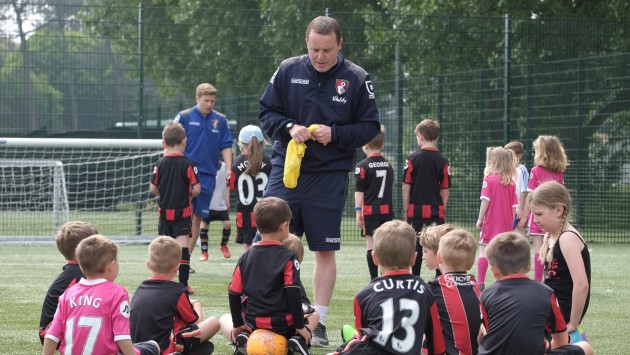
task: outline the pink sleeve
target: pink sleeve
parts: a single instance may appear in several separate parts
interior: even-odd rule
[[[115,341],[130,339],[130,307],[128,293],[122,286],[118,286],[114,291],[111,314],[112,330]]]
[[[490,175],[484,177],[482,185],[481,194],[480,198],[483,199],[489,200],[491,199],[492,191],[493,184],[490,178],[492,176]]]
[[[537,173],[538,169],[536,166],[531,169],[527,187],[528,192],[529,191],[533,191],[537,186]]]

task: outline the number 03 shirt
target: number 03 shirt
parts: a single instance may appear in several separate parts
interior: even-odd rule
[[[235,157],[232,167],[232,175],[230,179],[230,189],[237,192],[237,214],[236,221],[238,232],[251,232],[257,230],[253,216],[253,209],[258,200],[263,197],[263,193],[267,186],[272,167],[271,162],[269,157],[264,155],[259,172],[255,177],[245,173],[248,167],[248,157],[245,153]]]
[[[437,307],[434,299],[427,285],[420,277],[410,274],[408,270],[399,270],[386,273],[381,277],[375,279],[367,286],[363,288],[356,294],[354,303],[355,323],[356,327],[362,334],[366,334],[373,344],[390,354],[420,354],[423,342],[423,335],[426,335],[426,342],[429,354],[445,354],[445,345]]]

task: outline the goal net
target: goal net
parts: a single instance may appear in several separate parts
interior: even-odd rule
[[[50,241],[61,224],[71,220],[79,220],[91,223],[104,235],[120,240],[145,240],[153,238],[157,232],[156,198],[149,193],[149,177],[154,165],[163,152],[160,140],[106,139],[56,139],[0,138],[0,240],[21,242],[29,240],[36,241]]]

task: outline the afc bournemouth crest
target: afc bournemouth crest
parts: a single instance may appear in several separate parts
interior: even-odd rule
[[[215,130],[216,129],[218,128],[219,121],[216,119],[212,119],[212,121],[211,122]]]
[[[336,83],[335,87],[337,94],[342,95],[343,95],[348,91],[349,87],[349,82],[348,80],[340,79],[336,79]]]

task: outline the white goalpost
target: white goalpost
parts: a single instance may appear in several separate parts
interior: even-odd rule
[[[157,216],[155,198],[149,193],[148,184],[152,168],[163,152],[161,140],[111,139],[5,138],[0,138],[0,241],[14,242],[37,241],[51,241],[59,226],[69,220],[82,220],[93,224],[101,234],[120,240],[150,240],[157,234]]]

